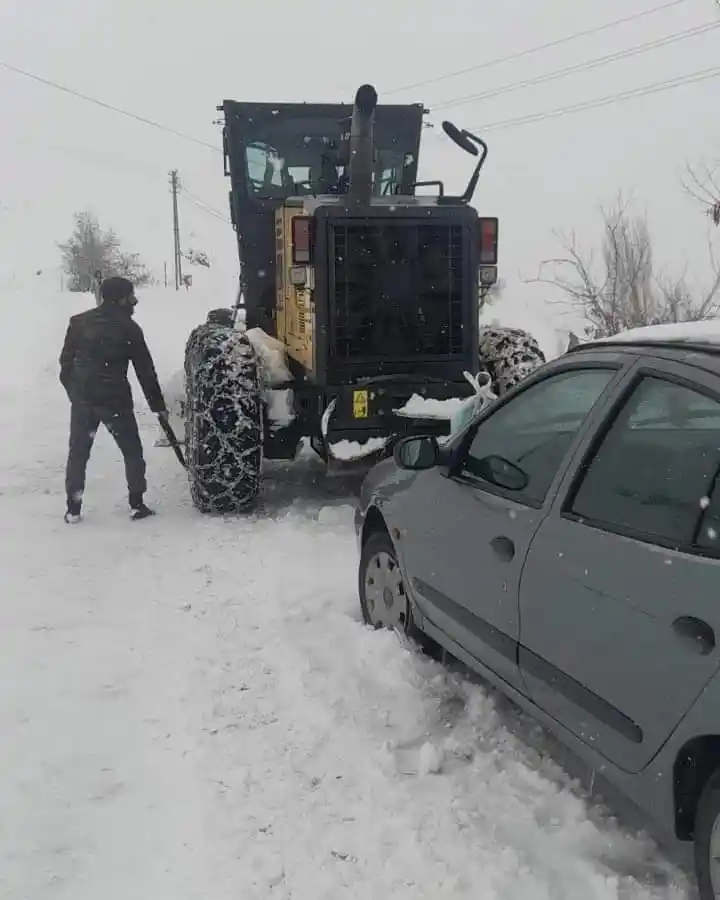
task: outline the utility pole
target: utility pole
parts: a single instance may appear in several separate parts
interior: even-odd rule
[[[182,282],[182,260],[180,242],[179,220],[178,211],[178,194],[180,186],[178,170],[175,169],[170,172],[170,183],[172,191],[173,201],[173,223],[174,245],[174,261],[175,289],[178,290]]]

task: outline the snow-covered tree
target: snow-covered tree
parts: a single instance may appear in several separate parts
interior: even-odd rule
[[[95,288],[95,273],[100,272],[103,278],[118,275],[126,277],[138,286],[151,282],[151,275],[136,253],[127,253],[121,249],[120,242],[114,231],[102,229],[96,217],[91,212],[82,212],[75,215],[75,227],[68,241],[58,245],[62,255],[63,266],[68,278],[68,287],[70,291],[89,292]]]
[[[127,278],[137,287],[141,287],[146,285],[152,283],[153,279],[150,271],[142,261],[138,253],[131,253],[123,251],[119,251],[115,256],[111,266],[112,272],[109,274],[118,275]],[[105,278],[108,273],[104,273]]]
[[[188,249],[183,255],[186,260],[192,264],[208,268],[210,268],[211,264],[207,255],[205,252],[191,249]]]

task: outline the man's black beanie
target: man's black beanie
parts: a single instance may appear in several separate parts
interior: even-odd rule
[[[107,278],[103,281],[100,289],[101,296],[104,302],[112,303],[116,303],[130,296],[134,291],[134,286],[129,280],[123,277],[115,276]]]

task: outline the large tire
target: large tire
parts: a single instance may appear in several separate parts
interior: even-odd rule
[[[532,372],[547,361],[536,339],[530,334],[520,329],[497,326],[481,326],[479,333],[480,360],[486,367],[492,379],[492,388],[499,398],[522,381]]]
[[[263,412],[258,360],[251,344],[243,335],[227,325],[212,322],[201,325],[191,333],[185,349],[186,402],[185,406],[186,450],[191,496],[194,504],[201,512],[235,512],[248,508],[259,494],[262,464]]]

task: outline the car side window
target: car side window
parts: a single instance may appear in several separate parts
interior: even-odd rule
[[[519,502],[542,503],[558,470],[583,422],[615,374],[615,368],[593,368],[567,370],[548,377],[532,385],[502,406],[479,424],[463,463],[462,474],[485,486],[505,487]]]
[[[689,548],[702,546],[703,533],[710,541],[716,532],[709,520],[703,532],[702,521],[709,518],[710,496],[713,492],[720,463],[720,402],[698,390],[653,376],[641,379],[624,405],[590,462],[571,503],[570,513],[593,524],[665,545]]]

